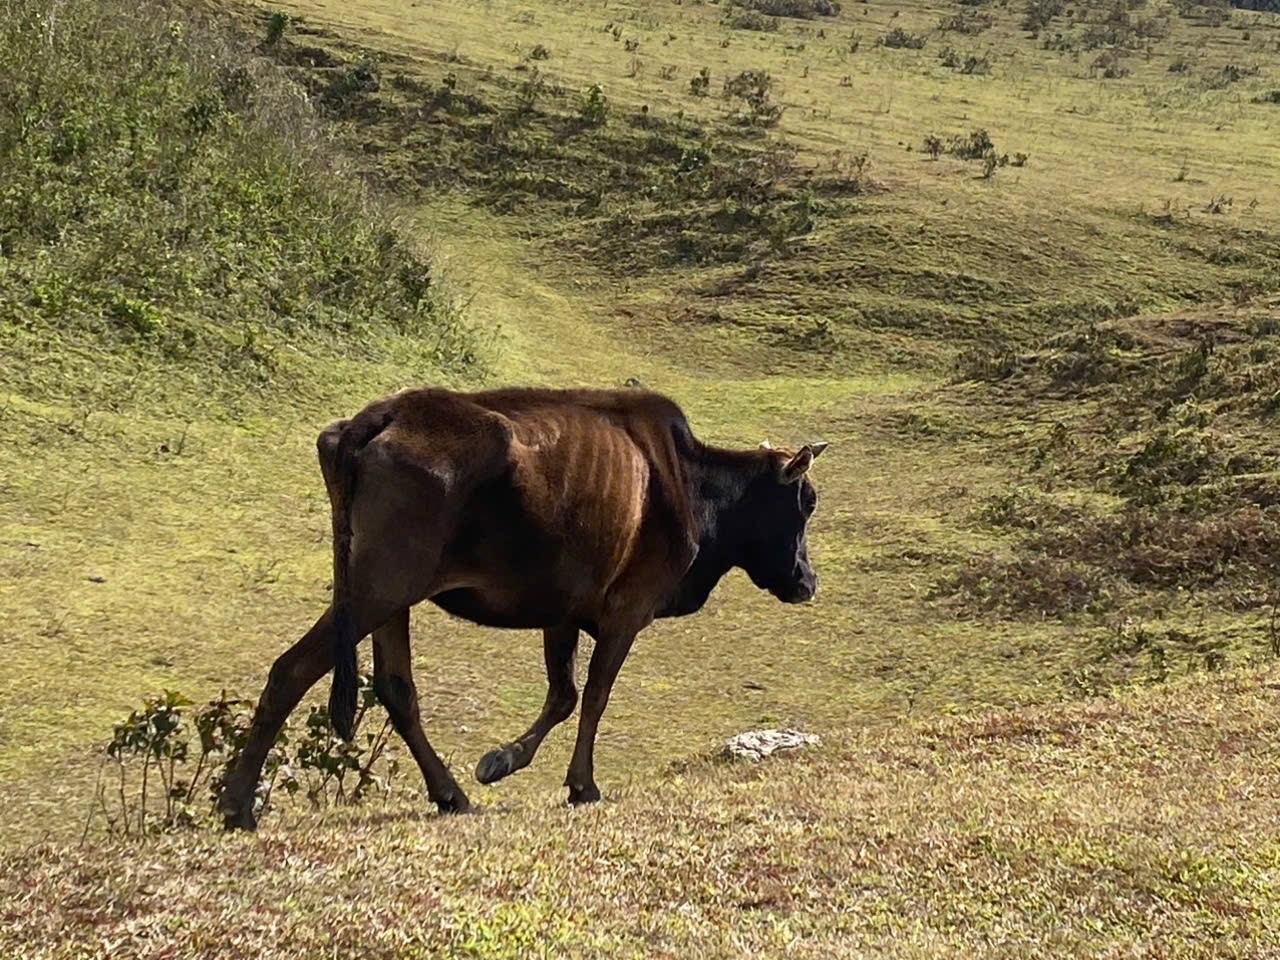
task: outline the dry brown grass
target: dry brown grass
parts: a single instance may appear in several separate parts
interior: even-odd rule
[[[440,818],[412,808],[268,824],[260,836],[173,835],[152,843],[117,843],[88,849],[42,844],[0,859],[0,954],[26,958],[528,957],[947,956],[1022,957],[1035,950],[1057,957],[1266,957],[1280,952],[1280,772],[1275,751],[1276,674],[1269,670],[1202,679],[1058,709],[1010,710],[967,718],[913,721],[887,733],[856,733],[801,756],[748,767],[705,761],[583,811],[559,808],[550,799],[525,809],[490,808],[473,818]]]

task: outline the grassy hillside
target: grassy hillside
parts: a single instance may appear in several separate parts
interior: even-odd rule
[[[0,113],[0,336],[4,336],[0,379],[24,400],[72,404],[88,415],[102,408],[216,412],[227,405],[242,415],[265,388],[304,390],[318,371],[306,361],[341,354],[372,359],[411,339],[422,374],[472,369],[477,361],[475,339],[434,295],[430,267],[336,158],[302,95],[284,75],[182,9],[161,4],[60,4],[23,0],[8,4],[0,48],[4,108]]]
[[[7,903],[0,944],[7,954],[35,958],[180,955],[186,957],[555,957],[926,956],[1020,957],[1039,950],[1056,957],[1260,957],[1280,949],[1275,879],[1280,863],[1280,783],[1274,759],[1275,677],[1244,674],[1208,683],[1178,684],[1111,701],[1054,710],[1013,711],[978,720],[913,721],[888,734],[859,733],[793,759],[741,766],[705,761],[593,809],[511,809],[471,818],[423,818],[416,808],[293,819],[254,838],[184,834],[143,845],[115,843],[84,852],[40,845],[0,860],[0,903]]]
[[[1277,639],[1280,452],[1273,443],[1280,322],[1280,159],[1275,156],[1280,17],[1191,4],[849,2],[831,16],[774,17],[768,4],[303,2],[264,9],[232,4],[116,12],[98,32],[58,28],[91,9],[63,4],[55,23],[6,19],[1,77],[32,109],[6,115],[0,303],[0,646],[0,793],[15,851],[1,869],[7,954],[99,955],[124,938],[139,955],[337,951],[338,955],[655,955],[1023,953],[1032,944],[1066,955],[1251,955],[1275,949],[1273,668]],[[273,658],[309,624],[329,595],[328,509],[313,457],[316,430],[389,388],[421,381],[616,385],[633,376],[681,401],[702,438],[737,445],[826,439],[812,541],[823,589],[815,605],[785,609],[734,575],[699,616],[648,630],[622,672],[597,750],[603,809],[558,811],[572,726],[554,732],[533,767],[491,791],[472,790],[483,816],[445,823],[400,800],[318,816],[280,797],[256,841],[189,833],[142,844],[99,838],[74,851],[110,729],[144,696],[169,687],[203,701],[225,687],[255,696]],[[431,738],[458,774],[529,722],[544,696],[536,638],[478,629],[423,608],[414,614],[415,667]],[[813,757],[745,770],[705,762],[720,737],[760,724],[804,726],[828,741]],[[241,101],[224,84],[243,69],[259,94]],[[127,65],[120,81],[92,83],[93,63]],[[79,116],[88,130],[81,153],[61,146]]]
[[[872,364],[946,361],[956,344],[1013,340],[1025,343],[1077,324],[1276,287],[1276,159],[1269,147],[1278,129],[1267,70],[1280,35],[1272,14],[1240,14],[1215,28],[1205,7],[1092,3],[1037,8],[1049,26],[1025,31],[1031,13],[1014,4],[850,4],[835,17],[767,19],[768,30],[741,29],[745,7],[715,4],[550,4],[534,10],[501,0],[479,7],[416,7],[380,0],[338,17],[321,3],[280,6],[305,16],[281,54],[322,89],[349,68],[305,51],[327,50],[352,63],[371,56],[382,83],[331,106],[369,170],[401,190],[418,184],[429,197],[447,188],[509,216],[572,263],[586,262],[637,291],[635,307],[665,348],[691,341],[720,358],[842,372]],[[582,120],[594,87],[606,101],[601,125]],[[1116,59],[1113,80],[1094,61]],[[985,176],[987,143],[996,166]],[[920,50],[890,46],[919,40]],[[963,72],[972,57],[982,72]]]

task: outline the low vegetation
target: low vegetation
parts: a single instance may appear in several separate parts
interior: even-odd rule
[[[907,721],[892,734],[859,734],[804,755],[745,765],[703,760],[594,809],[489,810],[469,818],[425,817],[414,808],[311,815],[253,838],[181,833],[149,843],[115,841],[85,852],[43,844],[0,858],[0,950],[34,959],[119,956],[121,950],[192,957],[331,955],[513,958],[540,955],[638,957],[876,954],[1012,957],[1033,948],[1061,956],[1125,955],[1154,951],[1181,957],[1252,957],[1280,946],[1275,882],[1280,782],[1273,757],[1275,681],[1269,673],[1241,673],[1193,684],[1175,682],[1108,701],[1051,710],[1010,710],[974,718]]]
[[[29,399],[121,404],[136,401],[142,384],[181,403],[190,400],[198,382],[209,400],[237,406],[247,392],[275,383],[297,389],[302,371],[289,359],[296,351],[366,353],[383,337],[412,338],[423,354],[423,369],[462,371],[478,363],[476,338],[435,297],[430,268],[327,149],[308,107],[281,72],[233,47],[197,20],[164,5],[13,0],[0,33],[0,183],[0,334],[4,343],[0,380]],[[182,388],[165,387],[149,374],[160,368]],[[87,356],[93,356],[93,377],[74,369]]]

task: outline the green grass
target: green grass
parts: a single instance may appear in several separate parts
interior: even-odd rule
[[[937,30],[949,3],[846,4],[836,19],[780,20],[777,32],[730,30],[716,4],[371,3],[279,5],[296,18],[269,48],[264,12],[227,4],[240,36],[212,31],[219,64],[249,63],[259,83],[308,90],[319,120],[292,103],[285,143],[232,105],[183,182],[193,205],[125,186],[124,171],[73,177],[9,149],[0,303],[0,574],[0,791],[13,853],[0,869],[6,955],[96,956],[121,937],[194,956],[334,952],[342,956],[698,955],[875,953],[1019,955],[1029,943],[1059,954],[1250,955],[1275,943],[1275,765],[1268,746],[1276,587],[1272,561],[1231,545],[1273,529],[1277,214],[1276,108],[1252,99],[1270,88],[1276,17],[1243,13],[1216,28],[1152,3],[1169,27],[1119,80],[1090,77],[1093,50],[1047,50],[1021,30],[1022,8],[985,4],[994,26],[976,35]],[[436,821],[417,801],[316,814],[280,801],[254,841],[193,834],[74,849],[112,724],[164,686],[204,701],[226,686],[256,696],[270,663],[328,602],[328,508],[312,450],[320,426],[392,388],[425,381],[614,386],[633,376],[681,401],[704,439],[736,445],[826,439],[812,543],[822,587],[814,605],[786,609],[733,575],[699,616],[647,630],[624,669],[599,738],[600,810],[557,810],[573,725],[556,730],[529,771],[473,796],[486,807],[479,819]],[[417,681],[432,741],[461,776],[485,750],[526,727],[544,695],[537,638],[472,628],[424,607],[413,619]],[[114,108],[175,134],[209,76],[142,71],[138,84],[96,90],[68,50],[48,68],[109,142]],[[814,757],[743,770],[705,762],[722,737],[759,724],[805,726],[828,741]],[[267,170],[273,193],[213,248],[160,243],[162,226],[226,223],[242,206],[215,198]],[[12,234],[15,205],[111,195],[110,216],[65,219],[57,240]],[[976,130],[1030,161],[981,179],[981,163],[924,154],[922,141]],[[759,68],[771,73],[779,124],[745,127],[721,93],[725,79]],[[103,299],[135,284],[164,322],[152,339],[123,330]],[[149,7],[122,23],[135,53],[170,33]],[[321,283],[351,250],[359,279],[349,300],[327,299]],[[937,59],[943,45],[989,57],[987,75],[960,75]],[[609,101],[604,125],[580,127],[584,91],[598,82]],[[430,263],[430,297],[407,302],[401,267]],[[71,277],[59,312],[26,294],[49,277]],[[920,51],[876,45],[895,25],[928,38]],[[707,147],[707,180],[681,180],[681,158]],[[1212,80],[1229,64],[1264,68],[1224,87]],[[307,311],[276,310],[273,275]],[[1060,19],[1045,32],[1080,44],[1085,29]],[[233,253],[229,284],[210,284],[211,264]],[[701,66],[713,74],[707,98],[688,90]],[[306,130],[305,163],[280,165]],[[380,192],[352,189],[358,171]]]

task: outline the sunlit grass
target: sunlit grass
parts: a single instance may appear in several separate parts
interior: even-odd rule
[[[1171,20],[1172,33],[1118,81],[1090,77],[1090,55],[1046,51],[1017,28],[1021,10],[996,8],[992,30],[970,37],[935,32],[943,3],[846,4],[838,19],[783,23],[777,34],[728,30],[719,4],[309,2],[293,4],[295,40],[402,57],[384,71],[438,84],[445,75],[501,105],[532,63],[570,93],[602,83],[617,126],[644,104],[655,117],[691,116],[723,135],[722,80],[742,69],[769,69],[786,112],[775,135],[799,146],[801,163],[822,169],[867,152],[866,189],[783,255],[745,264],[623,272],[581,241],[580,223],[548,203],[499,214],[465,191],[401,198],[438,276],[486,340],[487,381],[616,387],[632,376],[680,401],[701,438],[727,444],[832,442],[813,474],[821,496],[811,541],[821,585],[813,605],[784,608],[733,574],[700,615],[647,630],[626,664],[603,725],[597,759],[603,809],[559,809],[574,724],[555,730],[531,768],[489,790],[469,781],[477,756],[526,727],[545,692],[537,636],[478,629],[424,606],[413,618],[416,677],[430,738],[486,812],[476,819],[438,821],[417,804],[314,814],[282,801],[254,840],[179,835],[150,844],[34,847],[0,866],[0,953],[37,957],[98,956],[124,941],[139,955],[527,956],[1024,955],[1029,947],[1063,956],[1251,956],[1277,948],[1273,678],[1255,665],[1271,651],[1273,608],[1216,591],[1132,590],[1101,616],[977,609],[935,588],[972,556],[1016,560],[1019,540],[982,519],[982,510],[1014,488],[1106,513],[1120,498],[1081,466],[1146,437],[1148,419],[1108,435],[1108,407],[1156,402],[1116,392],[1065,398],[1021,380],[998,388],[950,380],[956,354],[976,344],[1027,342],[1119,312],[1227,299],[1243,280],[1259,285],[1254,307],[1207,307],[1196,317],[1236,332],[1266,318],[1280,194],[1279,109],[1248,104],[1268,74],[1210,91],[1202,78],[1224,64],[1263,62],[1280,32],[1265,18],[1250,33]],[[60,354],[69,390],[0,393],[0,790],[11,846],[78,833],[109,729],[144,695],[169,686],[201,700],[226,687],[255,696],[272,661],[326,606],[330,573],[328,506],[313,455],[316,431],[386,391],[434,376],[412,338],[385,336],[360,355],[285,351],[291,390],[268,388],[213,412],[190,380]],[[704,763],[723,737],[756,725],[795,725],[823,734],[816,755],[747,769]],[[925,157],[922,139],[978,129],[1030,161],[981,180],[973,163]],[[1077,463],[1032,466],[1060,420],[1075,432]],[[945,43],[991,56],[988,76],[960,76],[937,61]],[[1236,412],[1226,442],[1265,452],[1268,419]],[[894,26],[930,34],[924,51],[884,50],[875,40]],[[409,129],[357,162],[414,159]],[[1165,638],[1159,655],[1115,640],[1134,625]],[[704,64],[715,74],[709,98],[690,96],[688,79]],[[1144,320],[1173,355],[1194,341]],[[114,409],[50,396],[89,397],[128,388]],[[364,127],[335,124],[339,143],[358,145]],[[833,339],[799,340],[819,321],[829,322]],[[1218,195],[1234,197],[1221,214],[1204,209]],[[537,42],[551,58],[525,60]]]

